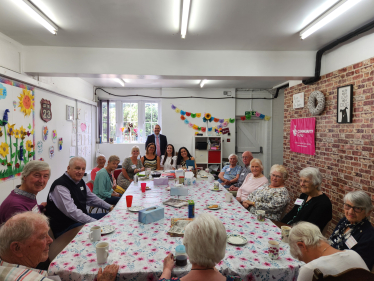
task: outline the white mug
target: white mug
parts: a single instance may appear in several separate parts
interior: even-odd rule
[[[102,264],[106,263],[109,255],[109,243],[105,242],[101,242],[96,245],[97,262],[98,264]]]
[[[208,178],[209,183],[210,182],[214,182],[214,176],[213,175],[209,175]]]
[[[288,243],[288,239],[291,228],[292,227],[285,226],[281,226],[281,238],[282,242]]]
[[[233,194],[229,192],[230,193],[226,193],[225,196],[225,202],[229,203],[232,202]]]
[[[279,258],[279,244],[278,242],[273,240],[269,240],[268,243],[268,251],[269,257],[273,260],[275,260]]]
[[[101,227],[99,226],[95,226],[90,229],[90,231],[89,236],[91,241],[100,241],[101,239]]]

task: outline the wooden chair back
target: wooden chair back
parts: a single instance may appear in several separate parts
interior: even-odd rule
[[[374,279],[374,274],[367,270],[359,268],[351,268],[339,274],[335,275],[328,275],[324,276],[322,272],[318,269],[314,270],[313,280],[311,281],[373,281]]]

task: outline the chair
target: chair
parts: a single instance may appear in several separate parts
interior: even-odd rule
[[[114,174],[114,179],[115,177],[116,181],[119,175],[122,171],[122,167],[121,169],[116,169],[113,174]]]
[[[93,192],[94,181],[91,180],[85,184],[87,185],[85,186],[89,187],[90,191]]]
[[[358,268],[351,268],[339,274],[335,275],[330,275],[324,276],[322,272],[318,269],[314,270],[313,280],[311,281],[373,281],[374,279],[374,274],[364,269]]]
[[[280,220],[281,221],[285,215],[286,215],[289,204],[287,204],[284,208],[281,215]]]
[[[326,225],[322,231],[322,235],[325,236],[326,236],[327,232],[332,220],[330,220]]]

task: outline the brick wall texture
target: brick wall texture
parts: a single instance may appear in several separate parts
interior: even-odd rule
[[[333,207],[333,218],[328,233],[329,236],[339,220],[344,216],[343,205],[343,198],[346,193],[356,190],[362,190],[369,194],[374,202],[374,81],[374,58],[354,64],[322,76],[320,81],[312,85],[300,84],[285,90],[284,123],[283,148],[284,146],[284,165],[287,169],[290,176],[286,183],[293,203],[300,194],[299,179],[299,171],[307,167],[317,167],[323,175],[322,191],[331,199]],[[305,118],[316,117],[316,152],[314,156],[292,152],[290,150],[290,123],[291,119]],[[337,124],[337,87],[353,84],[353,117],[351,124]],[[320,116],[312,116],[307,107],[307,102],[310,94],[316,90],[321,91],[325,96],[325,108]],[[293,95],[304,91],[305,108],[293,109]],[[374,224],[374,216],[372,212],[370,220]]]

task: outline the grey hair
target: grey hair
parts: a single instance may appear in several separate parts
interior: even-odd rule
[[[230,154],[228,158],[229,160],[231,157],[235,157],[238,163],[238,156],[235,154]]]
[[[271,174],[275,171],[281,173],[283,180],[287,180],[288,176],[288,171],[286,169],[283,165],[276,164],[271,167],[270,174]]]
[[[250,167],[252,164],[253,163],[258,163],[262,170],[264,169],[263,165],[261,160],[257,158],[253,158],[250,162]]]
[[[131,150],[131,154],[132,154],[132,153],[136,148],[139,152],[140,154],[140,150],[139,146],[135,145],[136,146],[133,146]],[[130,155],[130,156],[131,156],[132,155]]]
[[[207,213],[203,213],[186,226],[183,242],[186,248],[186,251],[192,264],[196,264],[205,267],[213,267],[224,258],[225,254],[227,236],[225,227],[221,221],[213,215]]]
[[[360,207],[365,209],[366,216],[373,208],[373,207],[370,196],[363,191],[354,191],[346,194],[344,198],[344,203],[346,203],[346,201],[350,201],[356,207]]]
[[[302,221],[293,225],[290,231],[288,241],[289,239],[290,252],[293,257],[299,259],[301,258],[301,252],[298,246],[297,247],[297,242],[302,242],[308,247],[315,247],[319,246],[321,241],[327,242],[327,240],[322,234],[319,228],[315,225],[311,223]]]
[[[86,163],[86,160],[82,157],[77,156],[72,158],[69,160],[69,167],[72,167],[74,165],[75,161],[84,161],[82,162]]]
[[[120,162],[120,158],[119,157],[115,155],[111,155],[108,159],[108,163],[111,162]]]
[[[39,213],[35,213],[31,211],[19,213],[13,216],[6,222],[1,225],[0,230],[0,256],[4,256],[10,248],[12,242],[23,242],[27,240],[32,237],[40,224],[45,223],[49,226],[49,219],[44,215]]]
[[[307,167],[300,171],[299,176],[308,178],[312,180],[314,186],[316,186],[316,189],[319,190],[321,189],[322,178],[322,174],[320,173],[319,169],[312,167]]]
[[[43,161],[41,161],[35,160],[37,161],[31,161],[26,164],[23,169],[21,178],[22,184],[24,181],[25,177],[34,172],[49,170],[49,179],[51,174],[51,169],[48,163]]]
[[[101,154],[99,156],[98,155],[96,159],[97,161],[100,157],[104,157],[106,159],[105,155]]]

